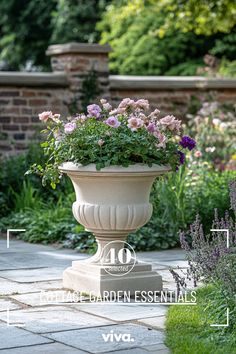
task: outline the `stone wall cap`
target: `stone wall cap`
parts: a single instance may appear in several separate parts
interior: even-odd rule
[[[125,90],[127,89],[134,90],[151,89],[149,90],[176,89],[184,89],[199,88],[214,89],[223,88],[236,89],[236,79],[220,78],[208,78],[200,76],[146,76],[114,75],[110,75],[110,85],[111,89],[121,89]]]
[[[46,87],[65,87],[69,86],[69,84],[66,75],[63,73],[45,73],[23,72],[12,72],[14,71],[9,72],[5,71],[7,72],[0,72],[0,86],[20,86],[25,87],[23,86]]]
[[[61,44],[57,44],[49,46],[46,52],[46,55],[50,56],[63,54],[80,53],[107,53],[111,51],[111,47],[107,44],[106,45],[94,44],[84,43],[80,43],[72,42],[74,43]]]

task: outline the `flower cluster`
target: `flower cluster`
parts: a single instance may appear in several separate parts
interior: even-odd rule
[[[46,151],[50,156],[50,161],[64,162],[65,160],[86,165],[90,163],[95,163],[98,169],[111,165],[129,166],[130,164],[141,163],[151,166],[153,164],[162,164],[171,165],[173,170],[177,170],[179,165],[183,164],[185,160],[185,156],[184,149],[191,150],[197,145],[194,140],[187,136],[182,136],[182,132],[181,121],[177,119],[172,115],[161,116],[161,112],[157,109],[150,111],[150,105],[147,99],[142,99],[134,100],[129,98],[125,98],[119,103],[117,107],[113,107],[106,99],[102,99],[99,104],[92,104],[88,105],[86,113],[79,114],[65,119],[60,119],[60,114],[54,114],[50,111],[43,112],[39,115],[39,119],[47,124],[48,137],[47,142],[42,144]]]

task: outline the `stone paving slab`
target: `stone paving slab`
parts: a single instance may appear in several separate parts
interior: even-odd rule
[[[147,261],[149,262],[151,261],[156,262],[168,260],[184,260],[185,258],[186,252],[183,250],[179,248],[175,248],[175,249],[166,250],[154,251],[142,252],[138,252],[138,258],[143,261]]]
[[[55,280],[61,280],[64,268],[52,267],[50,268],[28,269],[11,270],[7,271],[0,271],[0,277],[7,279],[8,279],[21,283],[28,283],[40,281]]]
[[[59,290],[61,289],[57,290],[38,292],[28,294],[10,295],[9,298],[12,299],[16,300],[21,303],[27,305],[34,307],[35,306],[42,306],[55,304],[55,305],[59,304],[70,303],[75,304],[78,300],[78,295],[77,297],[75,292],[74,294],[67,290]]]
[[[130,349],[143,346],[144,347],[148,345],[160,344],[164,342],[164,335],[162,331],[151,330],[146,327],[130,324],[126,325],[118,325],[86,329],[76,330],[69,331],[49,334],[45,335],[49,338],[60,342],[89,352],[94,354],[98,354],[100,353],[104,354],[110,351],[125,349]],[[114,334],[120,335],[118,334],[126,335],[124,339],[128,340],[127,334],[130,335],[130,341],[120,341],[112,340],[105,341],[102,334],[107,335],[111,334],[111,332],[114,337]],[[90,337],[93,340],[89,340]]]
[[[45,307],[22,309],[24,310],[11,311],[9,315],[9,323],[24,323],[24,329],[38,334],[50,332],[64,331],[67,330],[78,329],[88,327],[104,326],[113,324],[113,322],[109,320],[89,314],[77,311],[69,306],[58,306]],[[7,313],[0,312],[0,320],[7,322]]]
[[[11,253],[6,252],[5,254],[1,253],[0,256],[0,270],[8,270],[21,269],[34,268],[59,267],[63,267],[65,268],[71,265],[71,262],[77,258],[73,255],[69,256],[65,256],[65,258],[59,257],[55,257],[54,252],[47,252],[47,257],[43,254],[39,254],[22,252],[9,252]]]
[[[140,348],[136,347],[138,348],[127,349],[121,350],[117,350],[109,352],[106,352],[106,354],[148,354],[147,350],[143,349],[144,348]]]
[[[153,328],[156,328],[164,330],[165,328],[165,316],[157,316],[159,317],[145,318],[138,320],[138,323],[143,324],[144,324]]]
[[[173,268],[175,269],[178,268],[188,268],[188,262],[183,260],[166,260],[164,261],[165,260],[161,261],[155,262],[155,265],[160,265]]]
[[[6,295],[23,294],[28,293],[39,292],[43,290],[49,290],[62,289],[62,284],[61,280],[49,281],[30,283],[17,283],[17,282],[2,278],[0,278],[0,295]]]
[[[165,354],[170,354],[170,352],[168,348],[163,344],[153,345],[145,347],[146,353],[147,354],[158,354],[156,353]]]
[[[101,316],[115,321],[125,321],[138,319],[157,316],[161,316],[165,314],[167,310],[166,306],[158,304],[154,305],[130,304],[115,304],[117,303],[109,304],[94,304],[90,303],[88,304],[85,303],[81,304],[74,304],[72,305],[75,309],[87,312],[97,316]]]
[[[43,337],[37,334],[33,334],[22,329],[17,328],[13,326],[9,327],[5,324],[0,324],[0,349],[6,349],[25,346],[34,345],[53,342],[52,340],[45,337]],[[33,349],[32,352],[33,354]]]
[[[0,312],[5,311],[7,311],[7,309],[11,310],[20,309],[21,307],[17,304],[10,300],[1,299],[0,297]]]
[[[52,343],[50,344],[44,344],[31,346],[15,348],[13,349],[1,350],[0,354],[86,354],[87,352],[77,349],[58,343]]]
[[[41,251],[55,251],[55,247],[46,245],[30,243],[22,241],[17,239],[10,232],[9,247],[8,249],[7,246],[7,236],[1,236],[0,239],[0,253],[11,252],[28,252],[33,253]]]

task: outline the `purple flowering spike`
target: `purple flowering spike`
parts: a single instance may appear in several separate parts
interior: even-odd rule
[[[185,160],[185,154],[183,152],[179,151],[178,152],[179,158],[179,162],[182,166],[184,164]]]

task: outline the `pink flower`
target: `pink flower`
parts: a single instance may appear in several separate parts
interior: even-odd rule
[[[103,109],[107,111],[110,111],[112,108],[111,104],[107,102],[108,103],[104,103],[103,105]]]
[[[118,119],[114,116],[111,116],[104,122],[111,127],[116,128],[118,128],[120,125],[121,124]]]
[[[56,114],[52,115],[51,119],[56,123],[60,123],[60,114]]]
[[[87,111],[90,117],[94,117],[98,119],[100,117],[101,109],[97,104],[92,104],[87,106]]]
[[[76,116],[72,121],[73,122],[79,121],[80,123],[84,123],[87,119],[88,117],[84,114],[80,114]]]
[[[158,117],[160,113],[160,110],[156,109],[154,111],[150,113],[149,118],[152,120],[156,120]]]
[[[64,127],[64,132],[67,134],[71,134],[76,128],[76,123],[74,122],[68,122],[70,123],[66,123]]]
[[[105,143],[104,140],[100,139],[98,140],[98,144],[100,147]]]
[[[143,120],[134,116],[131,116],[128,120],[128,127],[133,131],[137,131],[137,129],[142,127],[144,124]]]
[[[138,118],[142,119],[144,123],[148,123],[148,121],[149,121],[147,116],[145,114],[141,113],[139,113],[138,116]]]
[[[168,115],[160,119],[160,123],[164,129],[167,128],[172,131],[177,131],[178,133],[181,127],[181,121],[176,119],[173,115]]]
[[[104,99],[101,99],[100,101],[104,110],[109,111],[113,108],[112,107],[110,103],[106,101],[108,100]]]
[[[197,150],[194,154],[194,155],[196,158],[200,158],[202,155],[201,151]]]
[[[150,133],[154,133],[156,128],[155,124],[153,123],[149,123],[147,127],[147,131]]]
[[[53,113],[50,111],[46,111],[42,112],[42,113],[37,116],[39,116],[39,120],[46,122],[48,119],[52,119]]]
[[[134,100],[129,99],[131,98],[126,98],[124,99],[120,102],[120,103],[118,107],[118,109],[122,108],[126,109],[131,108],[135,108],[135,104]]]
[[[158,130],[156,130],[153,134],[159,141],[159,143],[155,145],[157,146],[155,147],[160,147],[165,148],[166,146],[166,141],[167,139],[165,135],[163,134]]]
[[[150,109],[149,108],[149,104],[148,100],[142,99],[140,99],[136,101],[135,104],[135,108],[146,110]]]

